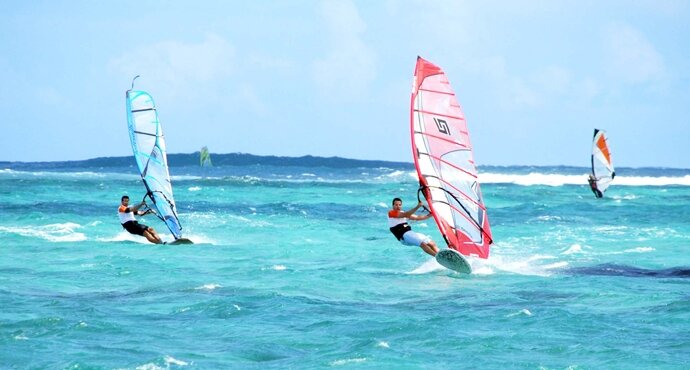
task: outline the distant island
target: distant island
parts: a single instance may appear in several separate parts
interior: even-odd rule
[[[411,162],[400,162],[377,160],[362,160],[337,157],[322,157],[309,155],[298,157],[276,156],[263,156],[244,153],[237,153],[217,154],[211,153],[212,161],[214,166],[242,166],[261,165],[284,166],[317,167],[346,168],[371,167],[406,167],[413,166]],[[58,169],[79,167],[94,168],[123,167],[136,166],[132,156],[123,156],[121,157],[100,157],[86,160],[68,161],[33,162],[18,162],[0,161],[0,168],[6,168],[19,170],[28,168],[35,169]],[[199,152],[192,153],[182,153],[168,154],[168,163],[170,167],[199,166]]]

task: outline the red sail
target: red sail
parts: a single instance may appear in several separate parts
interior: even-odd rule
[[[489,254],[489,246],[492,242],[491,232],[485,205],[482,197],[465,117],[445,73],[437,66],[418,56],[415,72],[411,101],[411,132],[413,156],[420,184],[434,218],[449,247],[465,255],[475,255],[486,259]]]

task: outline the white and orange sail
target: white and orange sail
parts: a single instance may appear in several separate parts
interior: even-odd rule
[[[594,129],[591,160],[592,171],[592,175],[596,181],[596,188],[603,194],[615,177],[615,170],[611,160],[611,155],[608,144],[605,130]]]
[[[420,183],[420,191],[426,199],[438,227],[449,247],[464,255],[473,255],[487,259],[492,238],[488,217],[481,192],[465,117],[447,78],[442,69],[418,56],[415,70],[411,101],[411,136],[414,161]]]

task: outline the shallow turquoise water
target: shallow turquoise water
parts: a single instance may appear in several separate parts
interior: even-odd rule
[[[495,241],[489,260],[471,260],[476,273],[466,277],[443,269],[419,249],[399,245],[387,230],[386,214],[391,198],[401,196],[407,206],[414,206],[416,187],[412,166],[331,168],[327,167],[223,166],[210,169],[172,167],[173,182],[184,234],[198,243],[190,246],[154,246],[121,230],[115,213],[122,193],[139,200],[144,191],[133,167],[71,167],[56,169],[27,165],[17,168],[10,166],[0,172],[0,368],[529,368],[685,368],[690,360],[690,171],[663,169],[622,169],[603,200],[594,199],[586,186],[586,168],[524,167],[479,168]],[[434,224],[421,221],[412,227],[441,240]],[[148,216],[143,220],[169,239],[162,222]]]

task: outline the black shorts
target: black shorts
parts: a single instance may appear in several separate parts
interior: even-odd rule
[[[139,224],[138,221],[129,221],[123,224],[122,223],[123,228],[127,230],[129,233],[137,235],[143,236],[144,233],[149,227],[143,224]]]

